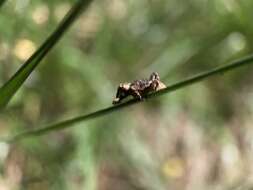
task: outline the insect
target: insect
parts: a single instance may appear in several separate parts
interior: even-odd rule
[[[160,90],[167,87],[166,86],[166,85],[161,82],[160,79],[160,78],[157,72],[153,72],[150,76],[150,78],[148,79],[144,79],[136,80],[130,83],[120,83],[117,90],[116,96],[113,101],[112,103],[114,104],[118,104],[119,103],[125,98],[129,96],[132,96],[137,99],[142,100],[148,93]]]

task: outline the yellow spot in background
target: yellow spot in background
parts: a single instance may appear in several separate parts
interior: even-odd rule
[[[99,29],[99,27],[101,23],[101,17],[98,13],[99,11],[97,7],[93,6],[78,22],[75,29],[76,31],[76,36],[80,39],[84,40],[84,41],[88,39],[93,38],[95,34],[96,34]]]
[[[238,4],[239,3],[234,0],[225,0],[220,2],[223,2],[224,5],[227,10],[227,11],[232,12],[233,12],[240,8]]]
[[[227,41],[229,48],[234,52],[232,53],[243,50],[246,47],[247,43],[246,39],[244,35],[238,32],[234,32],[228,35],[230,36],[227,37]]]
[[[118,20],[120,20],[126,17],[128,9],[127,11],[127,3],[123,0],[108,0],[110,1],[106,1],[107,5],[108,5],[107,8],[108,15],[109,15],[111,19]]]
[[[27,60],[34,52],[36,48],[34,43],[30,40],[26,39],[21,39],[17,41],[14,48],[14,53],[16,57],[23,61]]]
[[[42,6],[38,6],[37,9],[36,7],[32,14],[32,18],[35,23],[39,25],[41,25],[47,22],[48,20],[49,14],[49,10],[47,6],[45,5],[40,5]]]
[[[54,11],[54,15],[57,22],[58,20],[58,22],[62,20],[65,15],[66,15],[69,10],[70,10],[71,6],[69,3],[62,3],[58,5],[57,6]]]
[[[177,157],[173,157],[175,158],[171,158],[167,160],[164,164],[162,168],[162,170],[165,176],[171,178],[179,178],[183,176],[184,172],[184,162],[182,161],[183,160]]]

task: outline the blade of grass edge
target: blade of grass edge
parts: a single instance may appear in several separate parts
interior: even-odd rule
[[[67,30],[80,14],[84,8],[87,8],[88,6],[92,1],[93,0],[79,0],[70,10],[66,15],[58,26],[55,30],[45,41],[38,49],[21,67],[0,89],[0,110],[1,110],[6,107],[6,106],[12,97],[16,92],[22,85],[24,82],[45,56],[60,39]]]
[[[7,140],[9,142],[14,142],[30,136],[37,136],[49,133],[58,130],[71,127],[75,124],[81,122],[82,122],[96,118],[116,111],[134,104],[138,103],[143,102],[136,99],[133,99],[129,101],[121,104],[120,105],[112,106],[94,112],[86,115],[82,115],[77,117],[54,124],[44,127],[33,130],[28,130],[18,134],[12,137]],[[222,74],[224,73],[248,64],[253,63],[253,55],[251,55],[235,61],[229,64],[222,66],[217,67],[209,71],[204,72],[191,77],[187,79],[183,80],[171,85],[164,89],[153,93],[148,95],[147,99],[156,97],[176,90],[185,87],[201,81],[215,75]]]

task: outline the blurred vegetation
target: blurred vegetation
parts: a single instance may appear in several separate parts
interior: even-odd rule
[[[37,138],[32,138],[13,144],[0,143],[0,189],[85,189],[89,190],[148,189],[253,189],[253,143],[252,139],[253,91],[251,85],[253,73],[251,67],[245,67],[228,74],[219,76],[163,97],[157,98],[96,120],[65,130]],[[152,71],[158,72],[163,82],[169,85],[181,79],[206,70],[253,52],[253,33],[252,16],[253,0],[215,0],[211,1],[195,0],[105,0],[94,1],[90,8],[82,15],[32,74],[15,96],[5,112],[1,113],[0,122],[1,136],[8,136],[27,129],[35,129],[43,124],[59,121],[78,115],[88,113],[110,105],[119,83],[149,76]],[[4,84],[56,28],[63,17],[76,1],[64,0],[12,0],[0,5],[0,84]]]

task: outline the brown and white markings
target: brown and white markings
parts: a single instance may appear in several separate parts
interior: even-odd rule
[[[130,83],[120,83],[117,90],[116,96],[113,101],[112,103],[114,104],[118,104],[119,103],[125,98],[129,96],[133,96],[133,97],[141,100],[142,99],[149,93],[153,92],[166,88],[166,85],[161,82],[158,73],[154,72],[150,75],[150,78],[148,79],[144,79],[136,80]]]

